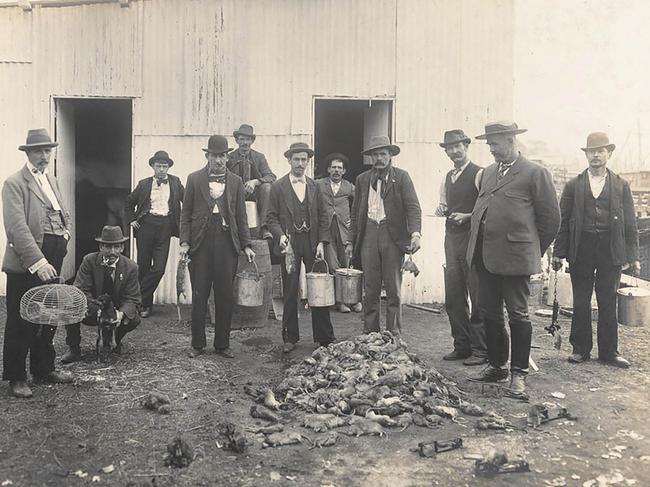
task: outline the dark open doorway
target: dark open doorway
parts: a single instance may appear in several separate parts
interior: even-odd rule
[[[323,159],[329,154],[335,151],[349,156],[350,162],[345,178],[353,182],[358,174],[368,169],[361,154],[364,146],[373,135],[386,135],[391,136],[392,118],[392,100],[346,99],[316,99],[314,128],[315,162],[314,173],[316,178],[326,176],[327,169],[323,164]]]
[[[124,199],[130,190],[132,160],[132,105],[130,99],[76,99],[56,99],[56,134],[60,145],[56,160],[56,173],[62,188],[63,196],[75,222],[73,234],[64,266],[63,275],[69,279],[79,266],[84,255],[97,250],[96,238],[104,225],[122,225]],[[124,253],[128,255],[130,250],[127,246]]]

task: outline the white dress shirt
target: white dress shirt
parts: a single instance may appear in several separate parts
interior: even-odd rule
[[[330,183],[333,194],[336,195],[340,189],[341,183],[341,181],[337,182],[339,183],[332,181],[330,178]]]
[[[61,207],[45,173],[41,173],[38,169],[29,162],[28,161],[27,166],[36,181],[39,185],[46,196],[51,203],[55,211],[60,211]]]
[[[588,175],[590,189],[593,196],[596,200],[599,197],[603,190],[605,184],[607,180],[607,170],[603,176],[593,176],[590,171],[587,171]]]
[[[368,203],[368,218],[378,223],[379,223],[386,218],[384,209],[383,200],[381,196],[382,185],[386,183],[381,177],[377,181],[377,188],[376,190],[369,184]]]
[[[290,175],[290,182],[294,192],[301,203],[304,201],[306,193],[306,179],[304,175],[301,177],[297,177],[293,175]]]
[[[150,213],[154,215],[163,216],[167,216],[169,213],[169,207],[170,187],[169,178],[165,178],[166,184],[158,184],[158,180],[154,177],[152,183],[150,196],[151,202],[151,208]]]
[[[216,199],[220,198],[223,194],[225,190],[225,183],[221,183],[216,181],[210,181],[209,184],[209,190],[211,198]],[[219,212],[219,208],[217,204],[215,204],[212,211],[213,214],[217,214],[221,212]]]

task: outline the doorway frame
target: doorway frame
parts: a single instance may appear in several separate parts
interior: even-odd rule
[[[57,133],[57,119],[57,100],[130,100],[131,104],[131,165],[130,169],[131,183],[131,188],[133,188],[135,180],[134,174],[135,166],[135,104],[136,96],[116,95],[117,96],[105,95],[73,94],[50,94],[49,101],[49,132],[54,135],[56,141],[58,142]],[[134,256],[135,245],[134,242],[134,237],[130,231],[129,242],[129,255]],[[58,159],[55,157],[54,172],[55,177],[57,177],[58,171]]]

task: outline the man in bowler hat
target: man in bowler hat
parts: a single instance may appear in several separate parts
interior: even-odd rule
[[[141,297],[138,276],[138,265],[134,261],[123,255],[124,243],[128,238],[123,236],[122,229],[118,226],[104,226],[100,236],[95,238],[99,245],[99,251],[88,254],[84,257],[75,278],[74,285],[84,292],[89,301],[88,312],[82,322],[90,326],[99,326],[97,318],[98,305],[93,301],[102,295],[107,294],[111,297],[117,312],[115,334],[116,347],[112,351],[118,354],[122,352],[122,340],[127,333],[134,330],[141,322],[138,310],[141,303]],[[68,362],[80,361],[81,326],[77,323],[66,327],[66,343],[71,348],[64,358]]]
[[[561,227],[554,246],[553,269],[560,270],[563,259],[568,259],[573,293],[573,312],[570,339],[573,351],[568,360],[573,363],[581,363],[588,360],[592,349],[591,298],[595,287],[598,306],[597,342],[599,361],[621,368],[629,368],[631,363],[618,354],[617,293],[622,269],[630,268],[637,276],[640,272],[638,232],[634,205],[629,183],[606,167],[615,147],[604,132],[596,132],[588,135],[586,147],[582,148],[587,158],[588,168],[565,184],[560,201]]]
[[[180,229],[180,247],[181,257],[188,255],[190,259],[189,268],[192,287],[192,342],[189,357],[201,355],[206,345],[205,320],[210,289],[213,289],[215,305],[215,332],[213,345],[216,352],[227,358],[235,357],[230,348],[230,331],[234,304],[233,283],[237,267],[238,255],[242,250],[249,261],[253,261],[255,254],[251,247],[245,207],[245,193],[241,178],[227,169],[227,154],[231,151],[226,138],[220,135],[214,135],[209,138],[207,148],[203,148],[207,162],[206,166],[188,176],[181,214]]]
[[[469,160],[468,149],[471,139],[460,129],[445,131],[444,141],[439,144],[455,166],[447,174],[443,182],[440,193],[440,204],[436,211],[436,215],[446,217],[444,246],[445,254],[444,278],[445,282],[445,306],[450,324],[454,348],[449,354],[442,356],[444,360],[463,360],[464,365],[480,365],[485,363],[487,359],[484,327],[478,306],[478,279],[475,268],[468,268],[466,257],[469,235],[471,214],[478,194],[482,168]]]
[[[270,203],[266,224],[272,234],[277,249],[283,254],[281,266],[284,304],[282,321],[283,353],[289,353],[294,349],[299,339],[298,306],[301,262],[309,273],[316,259],[323,259],[319,222],[319,204],[315,182],[304,173],[314,153],[306,143],[292,143],[284,154],[290,166],[290,172],[272,184]],[[328,307],[311,307],[313,340],[322,346],[326,346],[335,340]],[[290,245],[295,258],[295,266],[290,274],[286,267],[286,253]]]
[[[479,278],[479,307],[484,320],[489,364],[481,373],[470,379],[483,382],[504,381],[509,375],[506,365],[510,351],[511,396],[525,398],[525,380],[528,370],[532,330],[528,307],[530,275],[541,271],[541,258],[557,234],[560,221],[558,202],[550,172],[545,168],[529,161],[519,153],[516,136],[526,131],[513,122],[496,122],[485,125],[485,133],[475,138],[486,141],[496,162],[484,169],[478,196],[471,217],[470,237],[467,252],[468,266],[476,266]],[[510,348],[504,318],[504,302],[508,313],[511,343]]]
[[[149,316],[153,307],[153,295],[164,274],[168,258],[171,236],[179,237],[181,205],[184,195],[184,188],[179,177],[167,173],[174,163],[165,150],[159,150],[148,161],[153,170],[153,176],[140,180],[137,186],[125,199],[124,214],[125,223],[133,228],[136,240],[140,287],[142,296],[142,305],[140,315],[143,319]]]
[[[277,178],[271,170],[264,154],[251,148],[256,138],[253,127],[247,124],[243,124],[232,133],[239,148],[229,153],[227,165],[228,170],[241,177],[244,187],[246,201],[256,201],[260,224],[260,236],[264,239],[269,239],[273,237],[264,224],[269,205],[271,185]]]
[[[70,234],[71,224],[69,212],[65,208],[56,178],[47,172],[53,148],[59,144],[52,141],[45,129],[33,129],[28,131],[26,143],[18,148],[26,154],[28,161],[21,169],[7,178],[2,187],[3,217],[7,244],[4,255],[2,270],[7,274],[6,291],[7,318],[5,328],[3,350],[3,380],[9,381],[10,391],[15,397],[26,398],[33,396],[26,380],[25,359],[30,353],[30,371],[35,380],[53,383],[70,383],[74,379],[70,373],[54,370],[55,350],[52,341],[57,328],[50,326],[40,326],[24,321],[20,315],[20,301],[25,292],[57,277],[60,273]]]
[[[361,263],[364,273],[364,332],[380,331],[380,295],[383,282],[387,298],[386,329],[396,334],[401,334],[401,289],[402,275],[401,270],[405,253],[415,253],[420,249],[421,229],[421,210],[412,180],[406,171],[393,166],[392,160],[401,150],[385,136],[373,136],[362,154],[372,157],[373,168],[357,176],[351,219],[351,229],[352,241],[345,246],[349,259],[354,254],[361,256]]]
[[[350,210],[354,194],[354,185],[344,178],[350,160],[342,153],[331,153],[325,157],[324,163],[330,176],[316,180],[316,184],[318,191],[321,233],[324,243],[323,252],[331,273],[341,267],[348,267],[349,261],[345,252],[345,245],[351,242],[350,227]],[[356,313],[362,310],[362,303],[337,303],[339,311],[348,314],[351,310],[349,304]]]

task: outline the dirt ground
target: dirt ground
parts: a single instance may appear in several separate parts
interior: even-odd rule
[[[456,424],[448,421],[439,430],[411,426],[402,432],[391,429],[386,437],[343,437],[334,447],[310,449],[308,444],[263,449],[254,442],[243,455],[218,448],[217,425],[226,420],[243,427],[261,423],[247,415],[253,400],[243,392],[243,385],[276,385],[291,361],[300,360],[313,351],[309,313],[301,315],[301,342],[288,358],[281,355],[280,324],[271,320],[266,328],[232,331],[235,359],[229,360],[210,353],[195,359],[188,358],[189,332],[188,322],[178,323],[174,306],[158,306],[151,317],[125,339],[125,352],[100,364],[94,357],[94,329],[82,328],[84,361],[64,367],[78,375],[74,385],[33,385],[33,400],[12,399],[5,383],[0,390],[0,485],[22,486],[99,485],[176,486],[441,486],[650,485],[650,355],[648,351],[649,328],[620,327],[620,350],[634,365],[629,371],[616,369],[593,361],[576,366],[567,362],[569,321],[562,321],[565,340],[562,351],[553,350],[551,340],[543,336],[544,319],[536,317],[533,357],[541,369],[527,379],[532,403],[548,401],[563,404],[578,420],[559,420],[534,429],[525,427],[528,404],[482,393],[465,378],[478,369],[442,361],[441,356],[450,350],[451,340],[446,316],[404,307],[403,334],[409,346],[429,366],[436,368],[468,392],[470,400],[509,419],[517,428],[505,432],[477,431],[474,417],[461,417]],[[531,473],[504,474],[490,480],[473,475],[473,460],[463,458],[470,453],[485,453],[491,446],[505,449],[510,457],[523,456],[530,462]],[[166,468],[162,459],[168,442],[179,432],[193,445],[195,458],[188,468],[175,469]],[[424,459],[410,450],[423,440],[447,439],[462,436],[465,448]],[[331,313],[338,340],[361,332],[360,315]],[[153,390],[170,396],[173,410],[166,416],[141,408],[141,398]],[[65,352],[63,329],[56,336],[57,355]],[[614,483],[589,482],[600,477]],[[114,470],[107,474],[100,469],[111,466]]]

